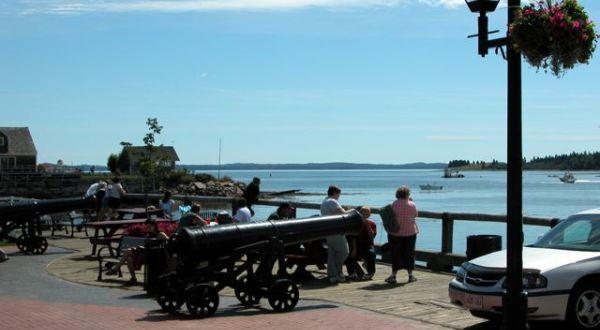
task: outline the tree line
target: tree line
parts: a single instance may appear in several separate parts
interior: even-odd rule
[[[585,151],[580,153],[576,152],[573,152],[569,154],[556,154],[552,156],[538,157],[533,157],[528,161],[525,157],[523,160],[523,169],[528,170],[600,170],[600,152],[589,152]],[[448,167],[463,167],[467,166],[471,168],[492,169],[505,169],[507,165],[494,159],[492,162],[461,160],[452,160],[448,163]]]

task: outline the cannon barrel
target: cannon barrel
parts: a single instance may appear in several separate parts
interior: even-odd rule
[[[362,217],[356,210],[346,214],[302,219],[280,220],[238,224],[231,224],[207,227],[189,227],[179,229],[175,238],[175,251],[187,262],[198,262],[230,255],[234,249],[275,238],[287,245],[297,244],[302,242],[318,240],[334,235],[358,234],[362,226]]]
[[[86,198],[81,197],[79,198],[66,198],[52,199],[33,201],[23,201],[5,204],[0,204],[0,219],[10,217],[33,216],[37,216],[54,213],[64,212],[79,209],[83,209],[92,208],[94,205],[94,197]]]

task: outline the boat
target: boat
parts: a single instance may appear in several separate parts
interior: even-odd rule
[[[576,179],[572,173],[568,171],[566,171],[564,175],[561,177],[559,177],[559,180],[564,183],[575,183]]]
[[[420,189],[422,190],[429,191],[438,190],[442,190],[443,188],[443,186],[439,185],[433,185],[428,183],[428,184],[423,185],[419,185]]]
[[[443,174],[442,178],[464,178],[464,175],[462,174],[457,170],[452,170],[448,168],[447,167],[444,171],[444,176]]]

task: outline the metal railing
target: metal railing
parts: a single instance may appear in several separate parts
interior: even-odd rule
[[[416,250],[416,259],[426,263],[427,268],[438,271],[448,271],[466,261],[466,254],[461,254],[453,253],[454,221],[461,221],[487,222],[506,223],[506,215],[497,215],[477,213],[435,212],[427,211],[419,211],[419,218],[432,219],[441,221],[441,247],[440,251],[425,250]],[[189,196],[177,195],[172,198],[179,199],[186,199],[195,202],[212,205],[219,204],[224,205],[234,211],[237,199],[229,197]],[[552,227],[558,223],[559,219],[555,218],[535,217],[523,216],[523,223],[526,225]],[[294,208],[301,209],[320,210],[320,204],[316,203],[293,202]],[[261,200],[254,205],[270,206],[277,207],[285,200]],[[140,201],[144,199],[145,194],[128,194],[127,199],[131,201]],[[149,200],[159,200],[163,195],[155,194],[150,194],[147,196]],[[381,208],[371,208],[372,214],[379,214]],[[357,206],[347,205],[343,206],[347,208],[354,208]]]

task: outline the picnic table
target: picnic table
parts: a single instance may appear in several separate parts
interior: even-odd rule
[[[94,229],[94,234],[90,238],[90,242],[92,245],[92,251],[91,255],[96,255],[97,245],[110,245],[111,243],[115,243],[119,241],[121,237],[115,237],[116,232],[120,229],[122,229],[132,225],[143,224],[148,220],[145,218],[139,218],[141,219],[121,220],[115,220],[91,222],[87,224],[87,227]],[[153,222],[160,223],[172,223],[172,220],[161,218],[155,218]]]
[[[141,207],[136,208],[121,208],[113,210],[118,214],[118,219],[123,220],[128,220],[146,218],[146,217],[155,218],[163,217],[164,213],[162,209],[157,209],[147,210]]]

